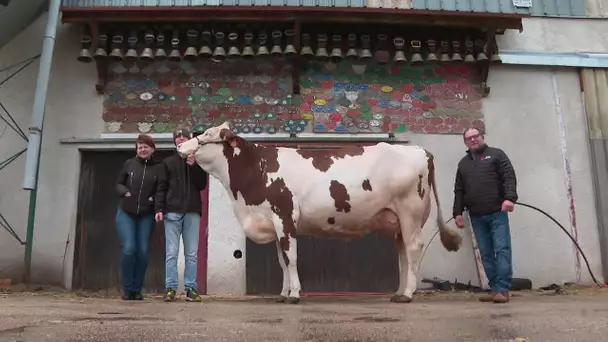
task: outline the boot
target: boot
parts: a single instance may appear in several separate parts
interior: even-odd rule
[[[496,294],[493,299],[493,302],[496,303],[505,303],[509,302],[509,295],[508,291],[504,291],[506,292],[501,292]]]

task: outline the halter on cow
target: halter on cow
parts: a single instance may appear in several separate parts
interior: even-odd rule
[[[229,123],[225,122],[178,146],[178,152],[184,157],[193,153],[198,164],[222,183],[232,200],[234,213],[246,235],[255,243],[264,244],[275,241],[280,265],[283,271],[283,287],[278,301],[293,303],[299,302],[301,287],[297,267],[297,235],[357,238],[374,231],[381,231],[394,236],[399,256],[400,272],[399,288],[391,298],[391,302],[410,302],[415,290],[422,246],[421,231],[431,212],[431,186],[437,208],[437,220],[443,245],[449,251],[458,251],[462,238],[444,223],[435,183],[434,157],[420,146],[391,145],[384,143],[366,147],[351,146],[329,151],[264,146],[247,141],[232,132]]]

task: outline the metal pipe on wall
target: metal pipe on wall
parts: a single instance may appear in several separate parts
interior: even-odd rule
[[[27,230],[24,272],[24,283],[30,283],[31,262],[37,191],[38,175],[45,109],[46,100],[56,34],[60,12],[61,0],[50,0],[47,23],[45,31],[35,94],[31,123],[29,129],[29,138],[24,175],[23,188],[30,191],[30,201]]]

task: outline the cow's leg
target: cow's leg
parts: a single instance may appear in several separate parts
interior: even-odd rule
[[[286,303],[293,304],[297,304],[300,299],[300,293],[301,287],[297,267],[297,240],[295,236],[295,228],[291,229],[284,229],[284,224],[283,219],[277,216],[273,220],[283,257],[287,268],[290,287]],[[295,227],[297,224],[297,218],[292,218],[292,222],[288,223],[291,227]]]
[[[399,287],[396,293],[390,301],[395,301],[397,298],[397,294],[401,294],[404,293],[407,280],[407,256],[405,246],[403,240],[402,234],[400,233],[395,236],[395,243],[398,254],[399,260],[398,258],[399,264]]]
[[[417,276],[423,243],[420,237],[421,229],[421,219],[417,219],[410,214],[406,214],[399,217],[401,225],[401,233],[403,240],[401,246],[397,245],[400,259],[400,283],[398,291],[391,297],[390,302],[407,303],[411,302],[413,298],[413,294],[416,289],[417,281]]]
[[[282,303],[286,301],[289,294],[290,286],[289,276],[289,272],[286,264],[284,252],[281,247],[279,238],[276,242],[277,251],[279,263],[281,267],[283,274],[283,281],[282,290],[280,295],[277,299],[277,303]]]

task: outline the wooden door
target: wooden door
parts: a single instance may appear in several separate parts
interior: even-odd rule
[[[77,214],[73,279],[73,288],[93,291],[114,289],[120,291],[120,267],[121,253],[120,242],[116,227],[115,218],[118,201],[115,186],[118,173],[125,161],[134,155],[134,151],[82,151],[82,156]],[[164,291],[165,275],[165,250],[164,227],[162,222],[156,225],[150,244],[148,265],[144,285],[144,289],[149,292],[155,292]],[[198,278],[201,285],[201,293],[206,293],[206,266],[200,266],[201,263],[206,262],[207,250],[207,219],[202,217],[200,239],[199,245],[199,269]],[[173,151],[156,151],[156,157],[161,160],[171,155]],[[207,215],[206,204],[209,192],[201,192],[204,202],[203,215]]]

